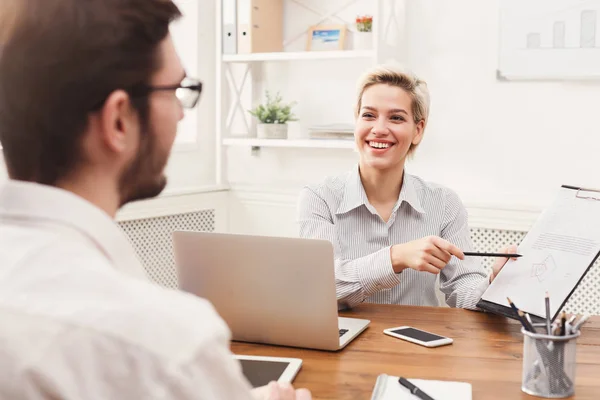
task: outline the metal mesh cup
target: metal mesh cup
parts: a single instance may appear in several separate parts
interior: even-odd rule
[[[580,335],[579,331],[573,334],[564,336],[553,336],[529,332],[522,328],[521,331],[524,336],[523,359],[522,391],[531,395],[547,398],[562,398],[572,396],[575,390],[576,346],[576,340]]]

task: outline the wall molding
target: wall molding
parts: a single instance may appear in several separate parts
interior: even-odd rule
[[[117,215],[117,221],[125,221],[165,216],[193,212],[208,208],[214,209],[218,215],[217,222],[217,231],[226,231],[231,207],[235,207],[236,202],[245,206],[289,208],[291,220],[295,218],[299,189],[293,188],[283,188],[277,189],[267,186],[234,184],[230,187],[222,186],[199,187],[169,191],[157,198],[131,203],[122,208]],[[480,228],[513,231],[528,231],[539,216],[541,209],[530,206],[516,205],[465,204],[469,215],[469,225],[473,228]],[[245,212],[252,212],[252,209],[246,209]]]
[[[528,231],[535,222],[543,209],[527,205],[511,205],[466,203],[465,206],[469,214],[469,225],[473,228],[482,228],[515,231]],[[290,188],[276,189],[266,186],[239,184],[231,184],[230,196],[245,205],[249,206],[254,205],[280,207],[288,207],[295,212],[299,190]]]
[[[527,232],[536,221],[542,210],[529,206],[508,206],[473,204],[464,204],[469,214],[469,226],[473,228],[483,228],[510,231],[520,231]]]
[[[126,205],[117,213],[116,220],[120,222],[173,215],[194,212],[206,209],[214,209],[217,215],[216,220],[216,231],[225,231],[227,226],[228,206],[228,189],[223,186],[211,186],[209,187],[202,187],[182,189],[174,191],[168,191],[164,194],[156,198],[134,202]]]
[[[231,185],[229,195],[247,205],[278,206],[296,206],[299,190],[289,189],[274,189],[270,187],[263,187],[251,185]]]

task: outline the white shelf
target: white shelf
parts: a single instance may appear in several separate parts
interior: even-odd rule
[[[224,54],[222,57],[223,62],[232,62],[271,61],[315,60],[347,59],[368,58],[373,58],[375,54],[373,50],[342,50],[338,51],[312,51],[290,52],[255,53],[245,54]]]
[[[342,149],[354,149],[355,145],[354,140],[334,139],[268,139],[246,138],[223,138],[223,144],[227,146],[240,146],[263,147],[276,147],[299,148],[319,148]]]

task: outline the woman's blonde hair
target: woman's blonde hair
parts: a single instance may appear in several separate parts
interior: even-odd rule
[[[390,63],[376,66],[366,71],[359,79],[357,85],[357,99],[355,109],[355,119],[359,115],[363,93],[368,87],[378,84],[385,84],[401,88],[408,93],[412,100],[411,106],[415,125],[422,120],[426,126],[428,118],[430,106],[430,97],[426,82],[418,78],[415,74],[399,65],[400,64]],[[408,153],[413,151],[416,146],[412,146]]]

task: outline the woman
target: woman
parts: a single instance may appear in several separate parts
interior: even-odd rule
[[[440,274],[440,287],[449,306],[474,309],[480,297],[505,263],[506,259],[497,259],[491,275],[487,276],[477,257],[464,257],[463,251],[472,251],[466,211],[457,195],[451,190],[406,173],[403,165],[422,140],[429,113],[429,94],[425,82],[396,66],[388,65],[376,67],[368,72],[359,80],[357,102],[355,110],[355,141],[360,157],[358,165],[346,174],[328,179],[317,185],[305,187],[301,192],[299,206],[300,236],[307,238],[317,238],[331,241],[335,250],[335,269],[337,296],[340,308],[353,306],[362,302],[437,306],[436,277]],[[503,252],[516,250],[511,247]]]

